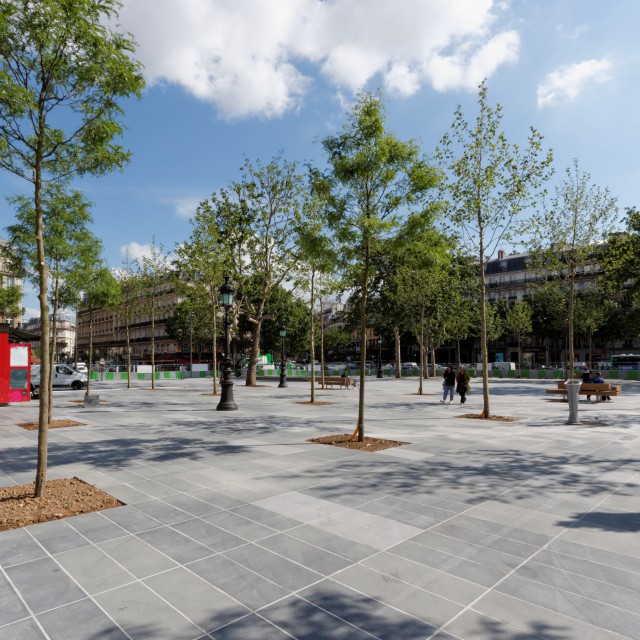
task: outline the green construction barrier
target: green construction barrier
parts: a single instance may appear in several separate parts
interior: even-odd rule
[[[638,371],[627,371],[627,379],[630,380],[636,380],[640,379],[640,372]]]
[[[115,378],[115,374],[112,372],[107,372],[106,375],[105,379],[108,380],[114,380]]]
[[[143,373],[137,373],[137,379],[140,380],[145,380],[145,374]]]

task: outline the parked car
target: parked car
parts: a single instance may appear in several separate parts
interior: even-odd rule
[[[419,367],[417,363],[413,362],[405,362],[401,364],[401,368],[406,369],[415,369],[415,370],[419,369]]]
[[[67,365],[61,364],[55,364],[53,367],[53,387],[62,388],[67,387],[75,390],[79,390],[86,386],[87,380],[87,374],[81,373]],[[31,394],[34,398],[38,396],[41,383],[40,375],[41,369],[41,365],[31,365]]]
[[[85,362],[77,362],[74,368],[80,373],[88,374],[88,370],[87,366]]]

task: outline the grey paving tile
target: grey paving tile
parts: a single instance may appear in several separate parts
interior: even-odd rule
[[[55,559],[76,582],[90,595],[126,584],[135,580],[134,576],[121,567],[96,546],[90,546],[58,554]]]
[[[523,558],[507,553],[472,544],[469,542],[436,533],[431,531],[427,531],[411,539],[411,542],[455,556],[468,559],[478,563],[504,571],[510,571],[522,563]],[[504,546],[509,547],[508,540]],[[510,541],[514,544],[520,543]]]
[[[278,531],[282,531],[296,527],[302,524],[299,520],[295,520],[289,517],[283,516],[273,511],[253,505],[245,505],[245,506],[234,508],[232,512]]]
[[[640,612],[633,613],[601,602],[543,584],[515,576],[510,576],[495,588],[503,593],[546,608],[556,612],[609,630],[629,638],[640,639]]]
[[[133,507],[128,506],[124,506],[119,508],[110,510],[103,512],[104,516],[121,527],[128,532],[133,533],[137,533],[161,526],[159,521],[139,511]]]
[[[279,600],[288,595],[288,591],[241,565],[223,556],[217,555],[189,564],[188,568],[208,582],[231,596],[251,609],[255,610]]]
[[[254,544],[247,545],[225,552],[224,556],[242,565],[288,590],[293,591],[300,589],[322,579],[321,575],[272,552],[266,550]]]
[[[50,640],[94,640],[98,638],[102,640],[128,640],[125,634],[91,599],[85,599],[38,615],[38,620],[47,633]]]
[[[201,578],[184,568],[179,568],[145,579],[145,584],[197,625],[207,631],[212,631],[228,624],[250,613],[249,609],[230,597]]]
[[[543,546],[552,539],[550,536],[520,529],[510,526],[471,516],[464,514],[460,514],[451,519],[451,522],[473,530],[496,535],[497,536],[539,547]]]
[[[451,518],[457,514],[457,510],[453,511],[443,508],[433,506],[395,495],[387,495],[376,501],[380,503],[399,509],[429,517],[437,521],[442,521]]]
[[[120,484],[109,486],[109,494],[127,505],[132,505],[150,500],[148,494],[133,487],[127,484]]]
[[[308,543],[352,561],[357,562],[365,558],[378,553],[378,550],[363,543],[354,541],[318,528],[312,525],[305,525],[287,531],[286,535],[290,536]]]
[[[41,629],[33,618],[27,618],[0,628],[0,638],[8,640],[44,640],[47,638]]]
[[[407,541],[396,546],[388,551],[391,553],[438,570],[486,587],[491,587],[506,575],[507,571],[497,569],[466,559],[437,550],[417,544],[411,541]]]
[[[127,536],[99,544],[98,548],[102,550],[110,557],[132,574],[139,579],[176,567],[176,562],[171,559],[164,554],[150,546],[135,536]]]
[[[174,524],[191,518],[192,516],[184,511],[174,507],[160,500],[148,500],[134,504],[135,509],[155,519],[162,524]]]
[[[0,573],[0,626],[9,624],[28,616],[29,612],[16,592],[10,583],[2,573]],[[3,632],[0,627],[0,638]]]
[[[248,541],[254,541],[274,534],[276,530],[243,517],[233,512],[224,510],[202,518],[208,522]]]
[[[290,640],[291,636],[263,619],[255,614],[251,614],[234,623],[231,624],[210,634],[213,640]]]
[[[497,620],[471,610],[467,610],[446,627],[446,631],[436,635],[432,640],[445,640],[445,638],[456,638],[462,640],[566,640],[570,639],[563,632],[552,625],[541,622],[529,631],[515,627],[510,624]]]
[[[126,531],[99,513],[94,512],[76,516],[67,520],[67,523],[92,542],[96,543],[126,535]]]
[[[145,494],[149,497],[156,498],[160,498],[172,495],[179,492],[179,490],[171,488],[164,484],[150,480],[143,480],[131,484],[130,486],[137,491]],[[195,486],[191,486],[193,489]]]
[[[247,540],[243,539],[202,519],[195,518],[173,525],[173,528],[215,551],[225,551],[241,545],[246,544]]]
[[[325,576],[327,576],[350,565],[351,561],[284,534],[278,534],[268,538],[264,538],[257,543],[260,546],[266,548]]]
[[[515,575],[528,580],[533,580],[552,587],[587,597],[602,603],[609,604],[633,612],[640,612],[640,591],[618,587],[580,575],[571,573],[533,562],[530,562],[518,569]]]
[[[31,610],[36,614],[86,597],[86,593],[79,588],[63,571],[52,558],[44,558],[16,565],[5,570],[14,585]]]
[[[369,633],[382,640],[396,640],[401,637],[405,640],[423,640],[434,633],[437,629],[433,626],[346,587],[328,579],[301,591],[298,595],[311,603]]]
[[[568,541],[561,539],[557,539],[548,545],[549,550],[598,563],[640,574],[640,559],[622,553],[623,548],[613,551],[605,550],[583,544]]]
[[[200,489],[198,490],[189,492],[189,494],[196,498],[209,503],[216,507],[224,509],[228,509],[236,507],[244,506],[246,502],[228,495],[209,489]]]
[[[26,528],[21,528],[8,531],[0,532],[0,566],[5,567],[46,556],[46,551],[31,537]]]
[[[220,511],[220,508],[213,505],[207,502],[190,495],[184,493],[180,493],[164,498],[164,502],[182,510],[193,516],[202,517]]]
[[[165,554],[178,563],[183,564],[197,560],[212,554],[213,552],[210,548],[169,527],[163,527],[138,534],[138,537],[149,545]]]
[[[316,606],[297,597],[292,596],[276,604],[264,609],[259,613],[264,617],[289,633],[298,640],[325,640],[329,638],[337,640],[372,640],[372,636],[349,623],[336,617]]]
[[[422,620],[435,627],[441,626],[462,610],[463,606],[445,598],[389,576],[360,565],[355,565],[332,576],[332,580]]]
[[[28,531],[45,549],[48,553],[53,554],[88,545],[89,541],[74,529],[65,520],[58,520],[28,527]]]
[[[562,540],[583,544],[614,552],[624,548],[625,554],[640,560],[640,538],[636,531],[626,531],[616,530],[614,535],[609,531],[604,531],[587,527],[575,527],[564,532],[561,537]]]
[[[534,561],[557,569],[592,578],[613,585],[632,590],[640,591],[640,574],[615,567],[602,563],[594,562],[573,556],[554,552],[544,549],[535,556]]]
[[[195,625],[141,583],[134,583],[95,596],[96,601],[117,624],[133,639],[164,638],[178,638],[185,640],[200,638],[203,634],[203,630]]]
[[[423,529],[428,529],[440,521],[432,517],[409,511],[396,508],[382,503],[378,501],[374,501],[356,506],[357,510],[376,515]]]
[[[485,587],[423,565],[387,552],[384,552],[362,561],[363,565],[379,572],[443,597],[453,602],[465,605],[470,604],[486,591]]]

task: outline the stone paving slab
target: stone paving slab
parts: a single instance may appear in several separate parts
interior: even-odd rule
[[[402,447],[373,454],[309,443],[308,438],[354,431],[358,393],[343,390],[317,391],[317,398],[334,404],[308,406],[309,384],[293,381],[283,390],[270,380],[255,388],[234,386],[238,412],[218,412],[207,380],[161,381],[153,393],[142,383],[129,390],[116,383],[95,383],[92,388],[105,402],[92,409],[69,403],[83,392],[54,391],[54,415],[84,422],[86,426],[50,431],[48,478],[76,476],[118,497],[128,506],[0,533],[0,639],[259,640],[381,639],[468,640],[640,640],[640,382],[623,382],[623,395],[606,404],[579,403],[581,424],[567,425],[568,405],[545,396],[546,381],[498,380],[491,381],[492,414],[516,418],[515,422],[481,421],[461,417],[481,410],[478,382],[466,405],[440,405],[440,380],[426,380],[424,396],[416,395],[418,380],[367,380],[366,434],[410,443]],[[15,423],[37,420],[37,403],[0,407],[0,484],[30,483],[35,475],[37,433],[20,430]]]

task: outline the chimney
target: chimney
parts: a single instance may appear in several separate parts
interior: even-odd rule
[[[498,259],[501,260],[505,258],[505,254],[504,250],[499,250],[498,253]]]

